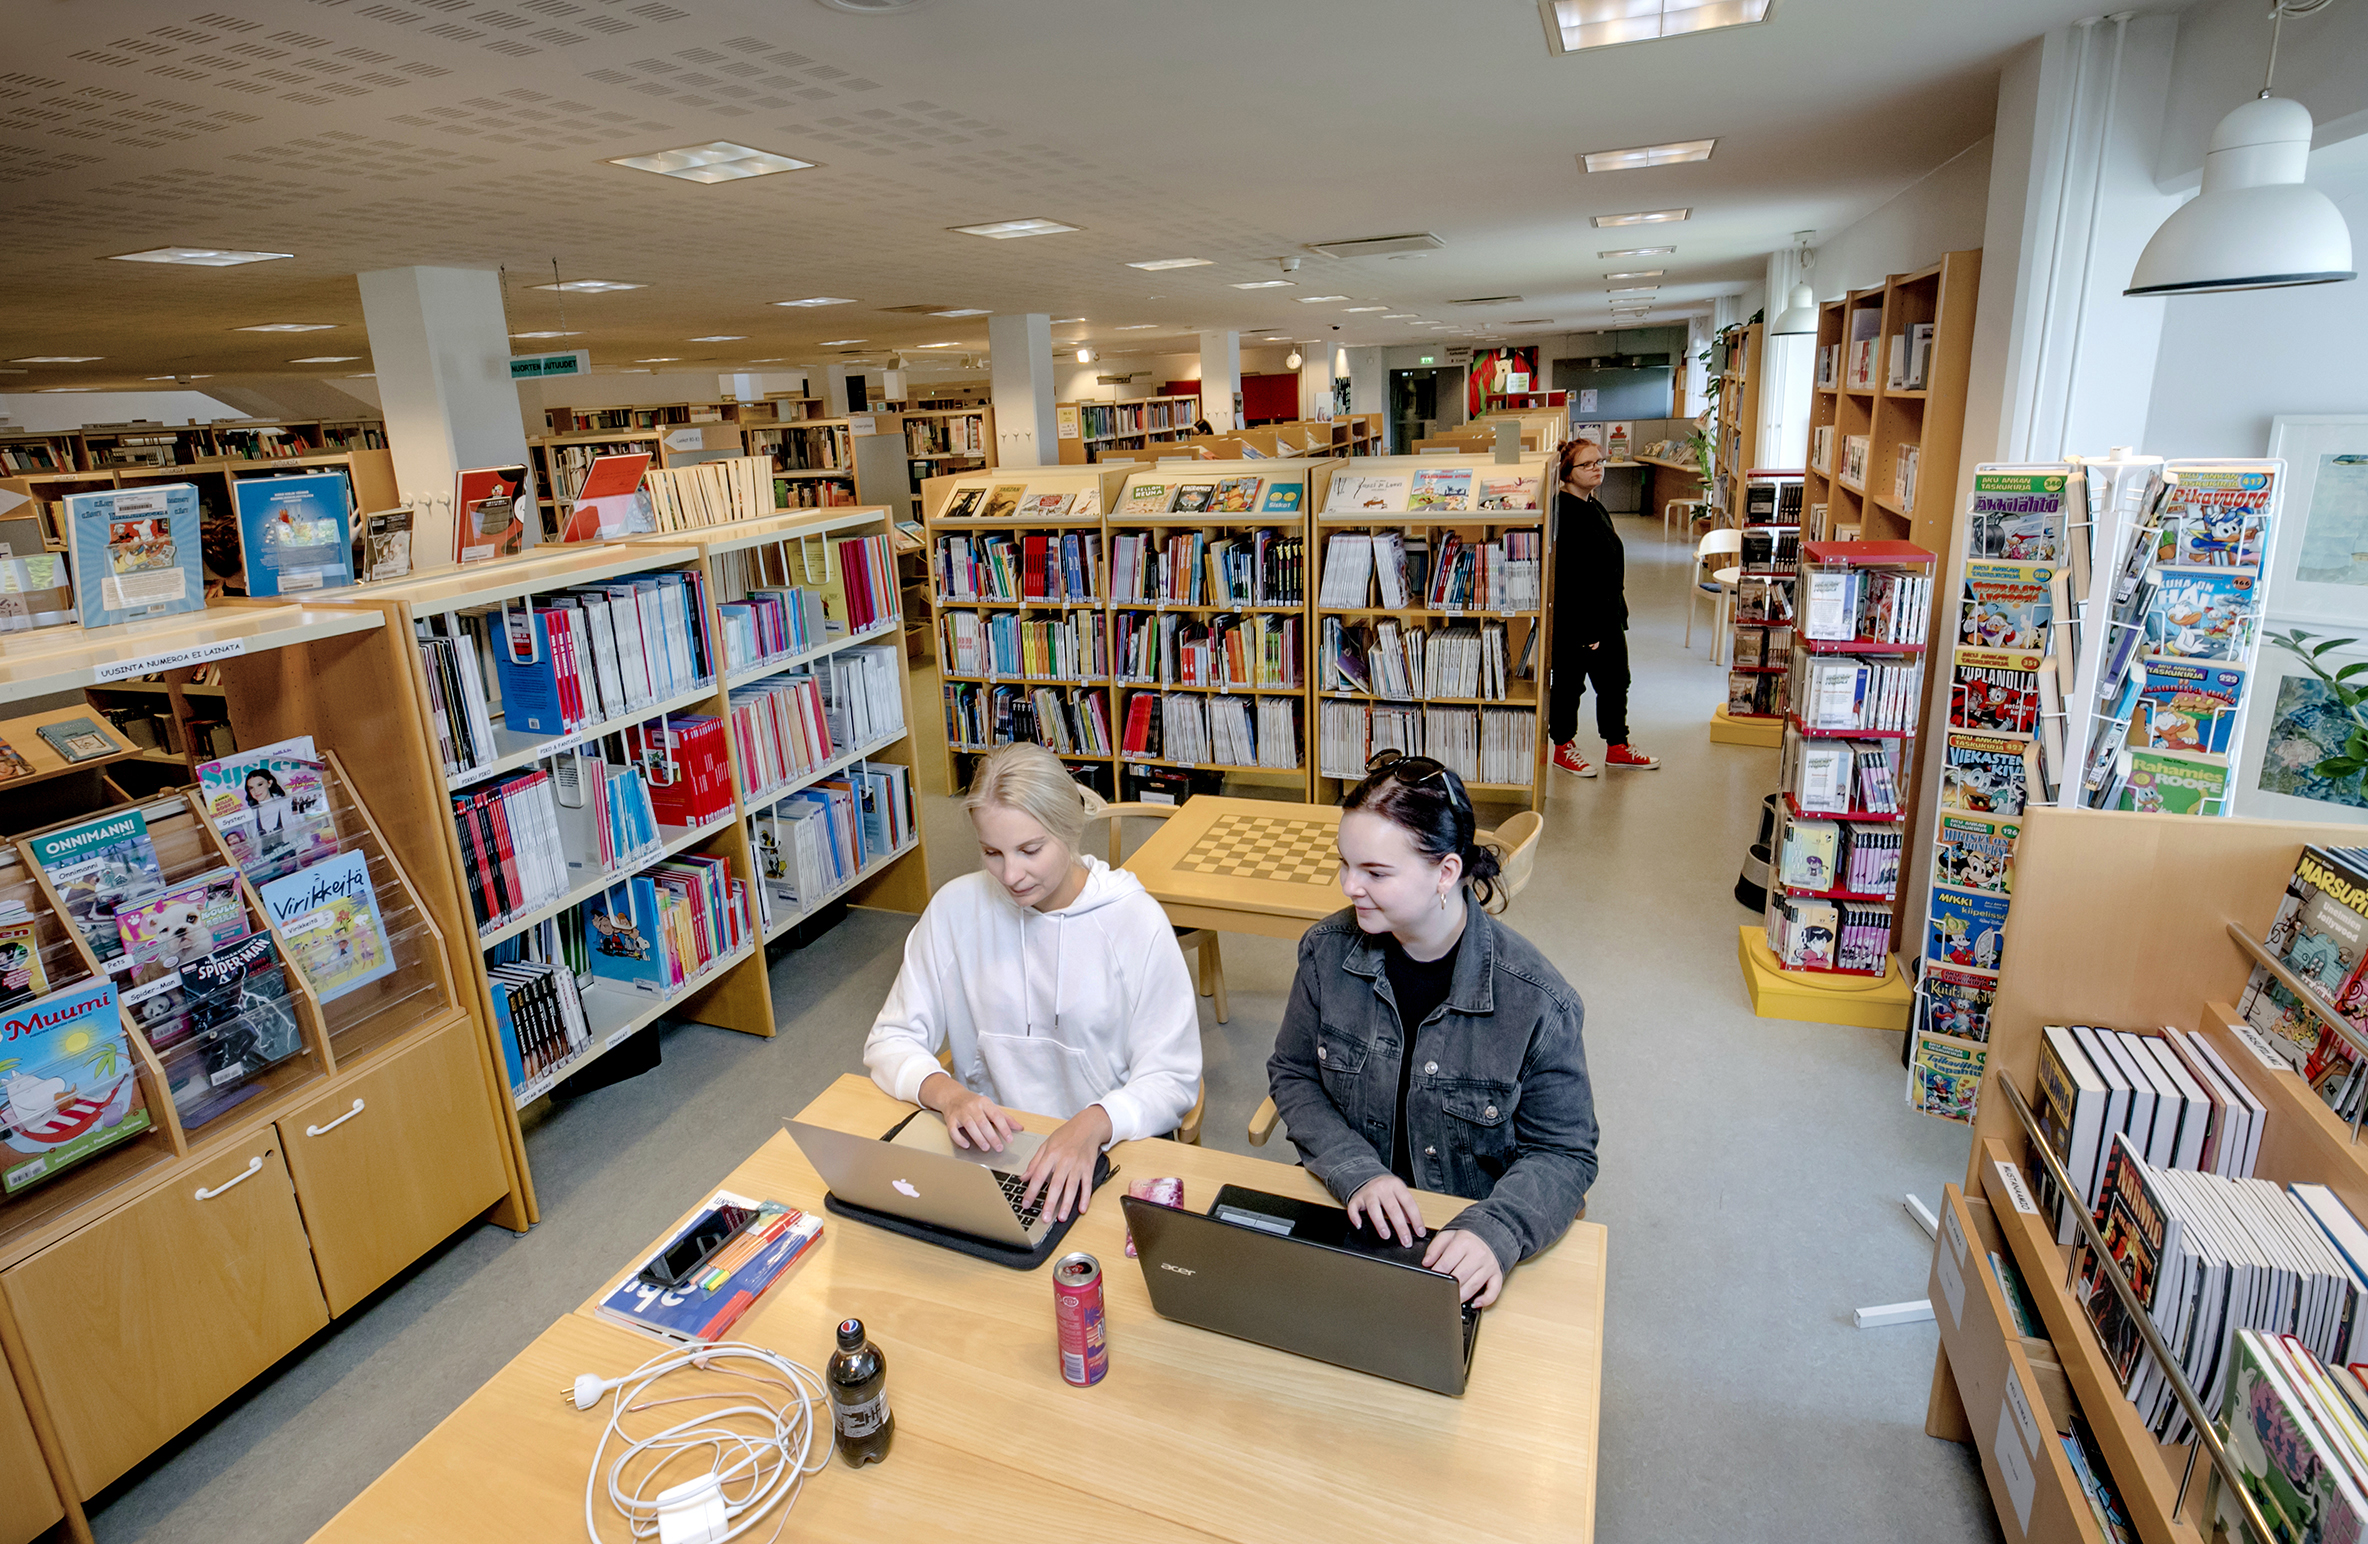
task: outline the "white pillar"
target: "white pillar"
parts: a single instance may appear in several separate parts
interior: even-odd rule
[[[1333,416],[1334,404],[1332,383],[1333,351],[1330,342],[1319,340],[1297,344],[1302,360],[1299,372],[1300,417],[1304,420],[1328,420]]]
[[[1199,349],[1201,392],[1201,415],[1214,430],[1221,433],[1240,427],[1233,405],[1241,390],[1240,344],[1238,331],[1204,331],[1199,334]]]
[[[1058,463],[1055,433],[1055,384],[1052,364],[1049,314],[991,315],[989,326],[991,396],[998,442],[998,466],[1031,466]]]
[[[1384,349],[1378,345],[1347,349],[1351,387],[1351,413],[1387,413],[1387,374]]]
[[[1775,336],[1764,332],[1763,359],[1755,366],[1763,371],[1759,400],[1759,423],[1755,440],[1759,466],[1772,469],[1805,468],[1815,347],[1815,335]],[[1788,303],[1792,287],[1803,280],[1797,249],[1788,248],[1770,254],[1766,266],[1767,315],[1771,324]]]
[[[824,400],[822,416],[829,418],[846,417],[849,412],[847,381],[852,372],[847,365],[834,363],[825,366],[821,373]]]
[[[464,469],[528,462],[519,391],[509,376],[510,347],[498,272],[468,269],[412,267],[363,273],[357,278],[399,494],[414,507],[414,552],[420,569],[450,565],[455,474]],[[539,521],[527,521],[527,541],[539,539]]]

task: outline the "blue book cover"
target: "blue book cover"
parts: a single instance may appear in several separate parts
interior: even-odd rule
[[[67,528],[74,586],[82,626],[95,628],[204,609],[206,603],[201,551],[201,512],[197,487],[183,483],[68,495]]]
[[[490,996],[503,1053],[506,1073],[514,1099],[524,1094],[526,1077],[515,1024],[510,1011],[508,987],[502,981],[491,982]]]
[[[0,1193],[13,1194],[78,1161],[150,1128],[112,980],[96,979],[0,1012],[0,1137]]]
[[[307,475],[233,479],[233,491],[248,594],[253,597],[271,597],[352,585],[352,515],[346,475],[334,471]]]
[[[1303,484],[1292,482],[1271,482],[1267,487],[1261,512],[1272,513],[1297,513],[1301,505]]]
[[[1955,890],[1936,886],[1931,895],[1927,961],[1986,970],[1998,970],[2009,900],[2005,895]]]
[[[496,658],[505,728],[513,732],[556,736],[567,732],[545,613],[522,608],[509,614]]]
[[[659,910],[655,883],[648,877],[636,876],[611,887],[582,907],[591,948],[590,964],[592,976],[652,993],[664,993],[668,985],[666,963],[659,949]]]
[[[720,1282],[711,1274],[671,1290],[652,1285],[635,1272],[604,1298],[595,1311],[612,1321],[669,1339],[687,1342],[711,1342],[723,1338],[756,1299],[823,1235],[823,1220],[776,1201],[756,1202],[719,1190],[700,1208],[699,1217],[725,1203],[755,1209],[758,1213],[740,1238],[725,1246],[726,1252],[741,1250],[742,1241],[753,1235],[762,1240],[760,1247]],[[664,1255],[663,1247],[651,1259]]]

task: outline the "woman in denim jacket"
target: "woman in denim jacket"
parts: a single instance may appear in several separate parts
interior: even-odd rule
[[[1498,856],[1476,844],[1470,800],[1457,774],[1432,759],[1386,753],[1342,800],[1341,887],[1353,906],[1312,927],[1301,939],[1297,977],[1268,1069],[1271,1095],[1305,1167],[1346,1204],[1351,1219],[1407,1246],[1426,1234],[1410,1190],[1444,1191],[1476,1201],[1431,1239],[1423,1263],[1457,1277],[1464,1299],[1484,1308],[1498,1297],[1507,1270],[1558,1238],[1578,1213],[1597,1172],[1597,1128],[1581,1035],[1583,1011],[1579,997],[1533,945],[1488,914],[1498,892]]]

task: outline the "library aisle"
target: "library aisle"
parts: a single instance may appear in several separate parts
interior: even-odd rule
[[[1899,1097],[1898,1039],[1887,1033],[1752,1018],[1733,968],[1735,879],[1771,751],[1709,744],[1703,727],[1725,675],[1682,645],[1686,551],[1644,521],[1621,521],[1629,555],[1636,734],[1664,768],[1580,782],[1557,774],[1535,878],[1508,918],[1547,951],[1584,995],[1604,1161],[1589,1217],[1611,1228],[1597,1537],[1617,1544],[1762,1539],[1985,1541],[1997,1534],[1972,1449],[1931,1439],[1921,1430],[1937,1335],[1931,1324],[1860,1332],[1850,1310],[1922,1296],[1933,1247],[1900,1206],[1909,1189],[1931,1203],[1964,1166],[1962,1129],[1913,1115]],[[101,1544],[235,1537],[253,1544],[301,1542],[548,1324],[552,1304],[575,1301],[833,1079],[861,1068],[860,1043],[898,965],[908,916],[861,911],[771,968],[779,1036],[770,1041],[691,1023],[671,1027],[658,1070],[557,1107],[526,1135],[546,1220],[523,1238],[489,1225],[465,1232],[228,1401],[92,1509]],[[1218,1028],[1205,1002],[1209,1144],[1241,1152],[1295,960],[1290,944],[1230,934],[1223,943],[1233,1022]],[[976,864],[964,817],[950,799],[930,797],[928,838],[939,883]],[[935,676],[915,676],[916,730],[935,733]]]

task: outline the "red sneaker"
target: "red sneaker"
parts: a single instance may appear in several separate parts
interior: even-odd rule
[[[1639,753],[1630,745],[1624,743],[1608,747],[1605,764],[1617,768],[1654,769],[1660,765],[1658,759]]]
[[[1554,766],[1564,771],[1582,777],[1591,778],[1597,775],[1596,769],[1578,753],[1575,742],[1566,742],[1555,747],[1551,760]]]

